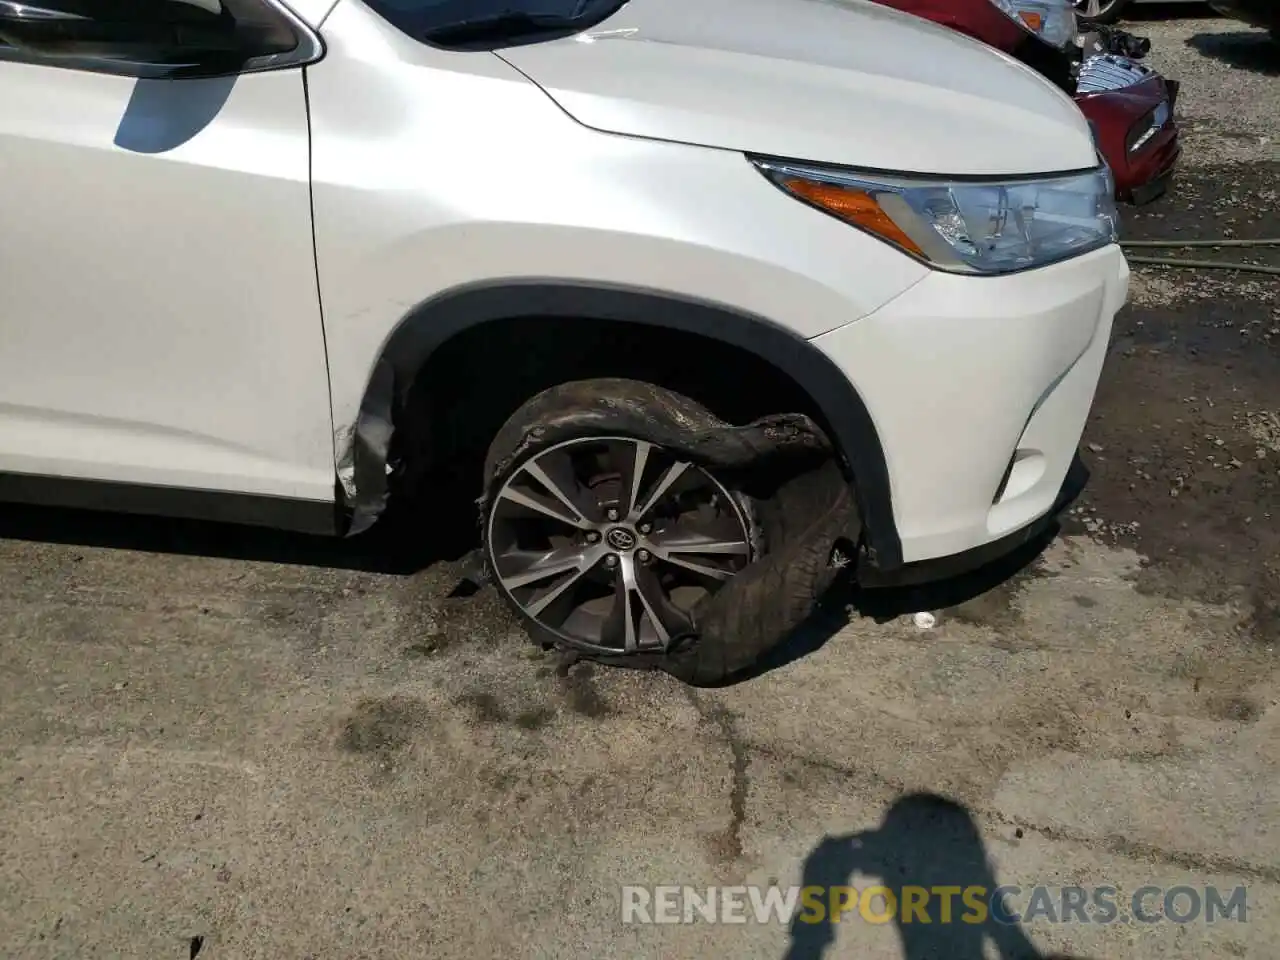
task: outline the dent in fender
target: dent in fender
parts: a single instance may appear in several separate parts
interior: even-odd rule
[[[862,520],[866,559],[880,569],[894,569],[902,564],[901,546],[893,516],[888,471],[880,441],[869,413],[855,389],[833,361],[806,340],[764,318],[709,303],[631,288],[528,280],[460,287],[424,302],[406,316],[388,339],[371,375],[356,422],[339,429],[336,435],[340,484],[350,516],[349,536],[366,530],[382,512],[388,499],[389,448],[396,416],[405,403],[416,376],[433,352],[455,335],[488,322],[521,317],[574,317],[644,324],[703,336],[756,354],[805,390],[821,413],[846,476],[852,486]]]
[[[393,426],[394,370],[384,357],[376,363],[355,424],[338,430],[335,437],[335,448],[338,452],[337,467],[338,478],[344,500],[351,512],[347,535],[355,535],[370,528],[384,510],[388,499],[387,476],[390,470],[389,455]]]

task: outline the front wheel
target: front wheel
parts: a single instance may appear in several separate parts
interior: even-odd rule
[[[768,470],[741,456],[699,456],[692,449],[714,451],[716,434],[737,431],[688,398],[643,382],[610,379],[567,383],[542,392],[523,405],[498,432],[486,461],[487,489],[481,521],[486,559],[492,580],[537,643],[573,650],[582,656],[617,665],[655,666],[694,684],[716,683],[746,668],[808,617],[818,596],[835,577],[830,561],[835,538],[819,521],[843,524],[850,499],[843,482],[816,487],[830,472],[810,470],[770,489],[755,482]]]
[[[485,540],[495,582],[542,638],[591,653],[612,656],[664,650],[695,629],[690,611],[748,564],[754,553],[750,504],[738,498],[707,471],[638,436],[578,436],[541,449],[514,465],[500,486],[489,513]]]
[[[1094,23],[1111,24],[1117,21],[1131,0],[1072,0],[1077,16],[1082,23],[1087,24]]]

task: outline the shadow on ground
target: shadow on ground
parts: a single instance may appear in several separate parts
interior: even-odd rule
[[[410,576],[437,562],[460,559],[478,543],[474,514],[466,509],[441,511],[433,517],[404,507],[392,507],[369,532],[350,539],[299,534],[256,527],[72,509],[0,504],[0,538],[17,540],[187,556],[200,556]],[[466,498],[449,502],[467,503]]]
[[[465,561],[452,596],[467,598],[483,588],[483,572],[471,568],[479,538],[471,511],[455,510],[442,517],[395,504],[368,533],[352,538],[313,536],[245,526],[59,508],[0,504],[0,539],[7,539],[174,555],[210,557],[409,576],[440,562]],[[961,605],[999,587],[1035,563],[1060,530],[1056,524],[1018,550],[962,576],[911,587],[859,589],[849,577],[837,582],[802,626],[748,670],[714,686],[732,686],[784,667],[818,651],[847,624],[850,613],[884,623],[915,612],[944,610]]]
[[[986,565],[961,575],[921,585],[859,589],[848,579],[837,582],[810,618],[786,640],[768,653],[751,669],[732,678],[726,685],[735,685],[787,666],[818,651],[847,624],[850,615],[861,616],[883,623],[921,611],[945,611],[965,604],[1003,585],[1032,567],[1061,532],[1061,525],[1057,522],[1019,548]]]
[[[870,878],[889,892],[865,904],[849,905],[851,915],[832,921],[829,909],[806,910],[803,901],[791,928],[788,948],[782,960],[821,960],[836,938],[836,923],[848,924],[865,910],[872,919],[891,915],[902,946],[902,960],[985,960],[984,947],[990,943],[998,960],[1072,960],[1061,955],[1045,956],[1028,939],[1016,921],[1016,911],[994,894],[999,887],[976,825],[965,806],[930,792],[902,796],[889,808],[878,828],[852,834],[824,837],[808,855],[804,863],[801,887],[823,887],[826,908],[833,902],[832,888],[849,886],[854,873]],[[939,888],[950,888],[951,895],[933,893]],[[950,903],[949,917],[944,911],[943,902]]]
[[[1256,31],[1240,31],[1227,33],[1200,33],[1189,38],[1186,43],[1202,55],[1217,60],[1235,68],[1263,74],[1269,76],[1280,76],[1280,43],[1271,39],[1267,34]]]

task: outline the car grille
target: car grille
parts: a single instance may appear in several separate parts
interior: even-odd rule
[[[1079,68],[1077,79],[1077,93],[1092,93],[1123,88],[1143,82],[1156,74],[1151,68],[1127,58],[1111,54],[1100,54],[1086,59]]]

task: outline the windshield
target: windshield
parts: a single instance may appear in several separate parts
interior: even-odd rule
[[[365,0],[367,5],[403,32],[430,44],[455,49],[492,49],[499,46],[540,41],[581,32],[601,22],[623,6],[628,0]]]

